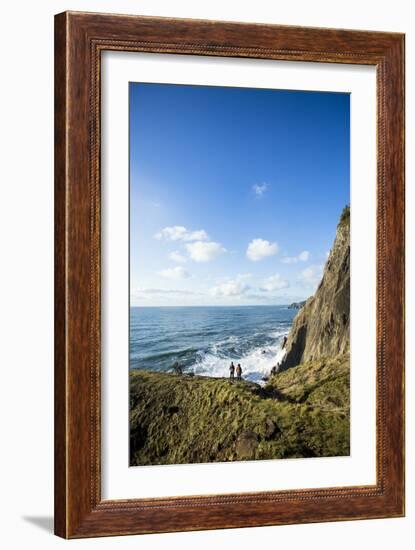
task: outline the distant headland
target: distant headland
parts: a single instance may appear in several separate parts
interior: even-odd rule
[[[290,309],[295,309],[299,310],[300,309],[305,305],[306,301],[306,300],[299,302],[295,302],[291,303],[288,307]]]

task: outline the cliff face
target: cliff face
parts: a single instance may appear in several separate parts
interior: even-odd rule
[[[285,346],[286,354],[281,363],[281,371],[305,362],[327,357],[332,357],[349,351],[350,311],[350,210],[347,206],[343,211],[337,229],[335,241],[326,263],[322,280],[314,296],[308,299],[295,318]]]

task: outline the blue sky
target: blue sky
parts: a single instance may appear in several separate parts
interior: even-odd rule
[[[349,201],[350,154],[349,95],[339,93],[130,83],[130,283],[131,305],[151,306],[170,305],[235,305],[284,304],[309,297],[318,285],[342,209]]]

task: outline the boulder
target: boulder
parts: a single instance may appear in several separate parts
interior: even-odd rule
[[[235,448],[238,460],[254,459],[256,450],[258,446],[258,435],[253,431],[248,429],[241,432],[238,437],[236,441]]]

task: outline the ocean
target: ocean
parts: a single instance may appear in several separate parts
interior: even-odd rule
[[[244,379],[260,383],[282,357],[283,353],[281,347],[283,339],[288,333],[297,311],[286,306],[245,306],[241,307],[130,307],[130,368],[169,372],[176,361],[184,367],[184,372],[213,377],[228,377],[230,361],[241,364]]]

